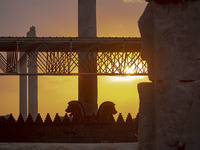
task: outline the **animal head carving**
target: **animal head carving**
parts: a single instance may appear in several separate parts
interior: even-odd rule
[[[111,116],[117,113],[117,112],[115,108],[115,104],[113,102],[107,101],[105,102],[103,102],[100,106],[98,111],[97,116],[101,117],[104,116],[104,117]]]
[[[10,116],[10,114],[6,114],[8,115],[0,116],[0,122],[4,122],[8,121],[8,120]]]
[[[72,116],[75,117],[73,116],[77,117],[85,115],[84,107],[83,107],[82,103],[81,103],[78,101],[73,100],[75,101],[70,101],[68,104],[68,106],[66,110],[64,110],[68,113],[71,113],[69,114],[70,118]]]

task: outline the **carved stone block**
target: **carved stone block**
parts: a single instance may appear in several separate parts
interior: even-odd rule
[[[139,118],[139,127],[138,131],[139,137],[138,142],[139,140],[139,150],[155,150],[156,143],[155,134],[155,106],[154,89],[154,85],[151,83],[142,83],[138,84],[138,90],[140,99]]]
[[[156,80],[196,80],[200,78],[200,41],[199,43],[200,35],[200,1],[193,2],[189,2],[184,5],[182,4],[171,4],[162,5],[152,1],[148,5],[144,12],[139,21],[139,26],[142,38],[142,49],[141,53],[143,58],[147,59],[149,73],[149,77],[151,81]]]

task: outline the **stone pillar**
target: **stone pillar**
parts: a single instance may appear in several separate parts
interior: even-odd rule
[[[19,84],[20,88],[19,86],[20,92],[20,113],[23,117],[24,120],[28,119],[27,118],[27,76],[25,75],[20,75],[20,82]],[[27,68],[26,57],[27,57],[25,53],[26,52],[20,52],[20,58],[25,57],[24,59],[26,60],[20,64],[20,73],[22,74],[26,74],[27,72]]]
[[[81,37],[96,37],[96,0],[78,0],[78,36]],[[95,75],[79,75],[79,79],[78,83],[79,89],[79,100],[84,106],[86,114],[89,115],[95,114],[97,110],[97,76]],[[89,54],[85,52],[79,52],[79,73],[96,73],[96,53],[94,52],[90,52]]]
[[[179,149],[190,150],[197,150],[200,146],[200,96],[200,58],[199,60],[200,52],[200,41],[199,43],[200,35],[200,12],[200,1],[196,0],[148,0],[149,2],[144,12],[139,21],[139,26],[142,39],[142,48],[141,52],[142,58],[146,60],[148,64],[149,78],[152,82],[151,85],[153,89],[143,86],[143,89],[139,88],[140,100],[148,102],[153,96],[146,97],[143,95],[149,95],[146,93],[152,93],[154,96],[155,105],[147,107],[145,103],[141,103],[140,112],[149,111],[155,116],[153,117],[143,113],[141,119],[146,118],[146,121],[156,129],[151,132],[155,134],[155,144],[156,150],[175,150]],[[140,134],[139,137],[144,134],[149,136],[145,142],[151,142],[149,134],[149,130],[143,130],[144,133]],[[141,145],[140,150],[145,150],[144,141],[139,141],[139,145]],[[139,130],[142,130],[147,123],[141,120],[142,125]]]
[[[138,146],[140,150],[154,150],[156,149],[156,145],[155,140],[156,140],[155,129],[155,102],[154,93],[153,88],[154,90],[154,85],[151,83],[142,83],[138,84],[138,89],[140,101],[139,114],[139,124],[138,135],[139,133],[138,142],[139,140]]]
[[[34,118],[32,119],[36,119],[38,112],[38,80],[37,75],[30,75],[28,79],[28,83],[29,99],[29,114],[30,112],[32,116]],[[37,63],[35,62],[34,61],[31,57],[29,57],[28,66],[28,70],[30,74],[36,74],[37,72]],[[30,29],[31,30],[27,33],[27,37],[36,37],[36,33],[35,28],[33,25]]]

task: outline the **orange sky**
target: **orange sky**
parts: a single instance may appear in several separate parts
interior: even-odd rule
[[[26,32],[28,31],[30,26],[34,25],[36,28],[37,36],[69,36],[74,37],[78,35],[78,30],[77,23],[78,23],[77,10],[78,0],[61,0],[57,1],[53,0],[36,0],[32,1],[22,0],[2,0],[0,3],[0,18],[1,22],[0,27],[0,36],[26,36]],[[131,2],[125,2],[122,0],[97,0],[97,33],[98,37],[141,37],[138,29],[137,22],[143,11],[146,5],[146,2],[139,2],[135,3]],[[75,76],[69,76],[65,77],[61,76],[40,76],[38,80],[38,94],[39,112],[43,115],[43,120],[47,112],[49,112],[53,118],[57,111],[60,115],[64,115],[64,111],[67,106],[67,103],[71,100],[76,100],[78,97],[78,78]],[[112,101],[116,103],[117,110],[126,116],[129,111],[134,117],[138,111],[139,100],[137,90],[137,84],[141,82],[146,82],[148,81],[147,77],[120,77],[102,76],[98,78],[98,103],[100,104],[104,101]],[[16,118],[19,111],[19,76],[0,76],[0,115],[13,113]]]

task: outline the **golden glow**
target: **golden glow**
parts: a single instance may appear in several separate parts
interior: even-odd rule
[[[137,84],[141,82],[147,82],[149,81],[147,76],[100,76],[102,77],[98,77],[98,104],[100,104],[104,101],[112,101],[116,104],[116,108],[118,112],[123,114],[123,115],[125,118],[128,113],[131,113],[134,118],[138,112],[139,106],[139,97],[137,89]],[[117,113],[116,117],[118,115]]]
[[[111,78],[111,82],[126,82],[139,81],[140,79],[144,79],[146,77],[142,76],[136,76],[138,77],[134,76],[116,76]]]
[[[59,3],[56,1],[48,1],[48,6],[45,1],[34,1],[34,5],[28,1],[21,3],[13,1],[4,1],[4,12],[2,16],[4,18],[10,18],[1,22],[0,30],[1,28],[1,36],[26,36],[26,33],[32,25],[36,26],[37,37],[58,36],[56,37],[70,36],[74,37],[78,36],[78,9],[77,11],[78,1],[73,1],[67,0]],[[97,37],[139,37],[140,35],[137,23],[147,3],[134,3],[134,5],[127,4],[122,1],[109,0],[99,0],[97,3]],[[38,76],[38,103],[39,111],[44,119],[46,113],[50,113],[53,118],[55,114],[64,115],[67,104],[70,100],[78,100],[78,76],[54,76],[50,77],[42,76]],[[137,89],[137,84],[141,82],[148,82],[148,77],[122,76],[117,77],[111,76],[102,76],[98,78],[98,103],[99,105],[104,101],[110,100],[116,103],[117,111],[125,115],[129,112],[132,113],[133,117],[138,113],[139,101]],[[19,77],[7,76],[0,76],[0,115],[3,115],[13,113],[15,118],[17,118],[19,113]],[[126,73],[134,73],[134,66],[130,68],[126,67],[124,69]],[[24,13],[25,10],[30,13]],[[51,10],[55,8],[55,12]],[[123,66],[128,66],[124,63]]]

